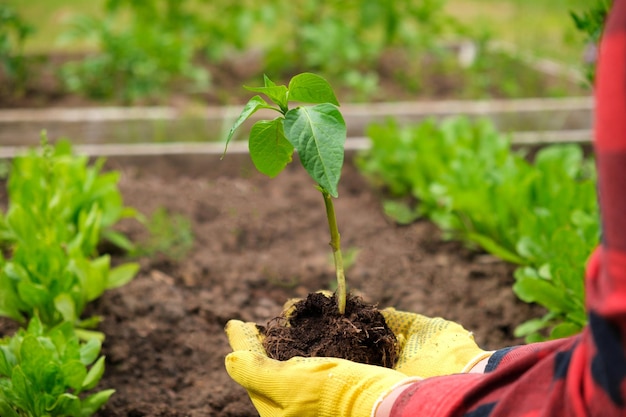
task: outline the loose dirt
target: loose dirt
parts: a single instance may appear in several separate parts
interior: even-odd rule
[[[106,336],[102,354],[106,355],[106,372],[97,388],[117,390],[107,405],[97,413],[97,417],[188,416],[249,417],[257,414],[244,390],[230,379],[224,368],[224,356],[231,351],[222,328],[230,318],[264,324],[280,313],[283,303],[291,297],[304,297],[308,292],[330,288],[335,280],[322,196],[296,161],[274,180],[255,173],[248,156],[229,155],[221,162],[217,156],[196,155],[109,159],[108,167],[122,171],[120,186],[126,202],[148,216],[161,208],[189,219],[195,237],[193,247],[184,259],[176,260],[166,254],[138,259],[142,270],[127,286],[107,292],[90,306],[88,313],[103,316],[100,329]],[[382,211],[380,192],[372,188],[348,160],[340,184],[336,208],[343,248],[356,256],[346,271],[349,289],[369,303],[457,321],[473,332],[479,345],[485,349],[495,349],[523,342],[513,337],[513,329],[528,318],[541,316],[544,310],[518,301],[511,289],[513,267],[488,255],[465,248],[462,244],[443,240],[439,229],[424,219],[408,226],[395,225]],[[125,220],[118,227],[139,243],[148,236],[145,228],[135,221]],[[125,262],[125,258],[116,255],[115,262]]]

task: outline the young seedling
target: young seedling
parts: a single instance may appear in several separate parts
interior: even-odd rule
[[[294,149],[298,154],[302,165],[316,183],[318,189],[323,195],[331,238],[330,243],[333,252],[337,281],[336,295],[339,312],[344,315],[346,302],[346,285],[339,233],[332,199],[338,197],[337,188],[344,159],[344,147],[346,136],[346,125],[339,108],[339,104],[331,86],[324,78],[312,73],[303,73],[293,77],[287,86],[277,85],[265,75],[263,87],[244,87],[250,91],[263,94],[272,102],[270,103],[258,95],[251,98],[230,130],[226,143],[227,147],[235,132],[244,122],[258,110],[269,109],[278,112],[279,116],[272,120],[259,120],[252,126],[249,137],[249,151],[253,162],[258,171],[271,177],[275,177],[291,162]],[[289,104],[294,102],[312,104],[289,108]]]

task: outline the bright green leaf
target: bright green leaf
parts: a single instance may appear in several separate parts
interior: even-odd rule
[[[513,263],[522,265],[527,263],[524,259],[512,252],[508,250],[493,239],[488,236],[477,233],[467,233],[467,238],[481,246],[485,250],[490,253],[506,261]]]
[[[62,315],[64,320],[70,322],[74,322],[77,318],[75,304],[73,299],[70,295],[66,293],[62,293],[55,297],[54,302],[55,307]]]
[[[285,137],[283,130],[283,118],[278,118],[271,121],[260,121],[254,124],[250,132],[249,145],[250,156],[257,169],[262,173],[271,177],[278,175],[292,159],[294,148],[290,142]]]
[[[577,334],[582,330],[582,327],[573,323],[569,322],[561,323],[553,328],[550,334],[551,339],[556,339],[563,338]]]
[[[61,366],[61,372],[63,376],[65,383],[70,387],[75,390],[79,390],[83,386],[83,382],[87,375],[87,371],[84,365],[80,361],[76,360],[72,360],[64,363]]]
[[[80,360],[83,365],[89,365],[95,361],[101,349],[101,341],[92,338],[87,340],[80,348]]]
[[[45,305],[49,300],[50,295],[48,289],[44,285],[36,284],[31,283],[22,281],[18,285],[18,293],[21,299],[30,307],[39,307]]]
[[[8,346],[0,345],[0,376],[4,376],[7,377],[11,375],[11,371],[13,366],[16,361],[15,355]]]
[[[535,302],[547,307],[550,311],[561,312],[565,312],[572,309],[572,304],[566,293],[554,286],[551,282],[546,280],[527,277],[519,277],[512,288],[519,298],[528,303]]]
[[[103,356],[96,361],[85,376],[82,382],[82,390],[88,390],[94,388],[100,380],[104,373],[105,367],[105,357]]]
[[[87,417],[91,416],[96,413],[96,411],[106,403],[116,390],[111,389],[107,389],[96,393],[86,398],[82,401],[81,412],[80,417]]]
[[[283,85],[278,86],[274,85],[272,86],[258,87],[254,87],[244,86],[244,88],[250,91],[258,93],[264,94],[271,100],[275,103],[284,111],[287,107],[287,87]]]
[[[293,101],[318,104],[325,103],[330,103],[339,106],[339,103],[331,86],[326,79],[316,74],[310,73],[303,73],[295,76],[291,79],[288,87],[289,93],[289,101]]]
[[[337,107],[332,104],[324,103],[311,107],[300,107],[290,110],[285,116],[284,127],[285,135],[297,151],[302,164],[311,177],[327,192],[334,197],[338,196],[337,188],[344,160],[344,146],[347,132],[344,120]]]
[[[74,416],[80,414],[81,404],[80,398],[75,395],[68,393],[63,393],[57,398],[55,403],[47,410],[51,415],[66,416]]]
[[[241,126],[245,121],[257,111],[262,108],[269,108],[267,102],[257,95],[257,96],[252,97],[244,107],[242,111],[230,130],[226,141],[225,148],[227,147],[235,132],[237,128]],[[227,150],[225,149],[224,154]]]
[[[107,289],[117,288],[126,284],[132,280],[136,275],[139,270],[140,266],[138,263],[127,263],[118,266],[110,270],[108,277],[106,288]]]
[[[541,330],[550,325],[549,321],[543,318],[534,319],[528,320],[521,324],[516,327],[514,331],[514,337],[524,337],[531,334],[535,333]]]

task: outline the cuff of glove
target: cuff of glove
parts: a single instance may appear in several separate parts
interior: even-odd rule
[[[470,373],[473,368],[480,362],[492,356],[495,351],[483,351],[471,359],[467,364],[461,371],[461,373]]]
[[[410,377],[401,381],[394,385],[381,395],[374,405],[372,409],[371,417],[375,417],[384,416],[388,415],[391,408],[395,402],[396,397],[404,390],[400,388],[402,388],[413,383],[418,382],[424,379],[420,377]]]

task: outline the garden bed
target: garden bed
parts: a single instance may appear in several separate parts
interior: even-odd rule
[[[311,291],[328,288],[334,280],[328,233],[321,197],[303,170],[293,164],[273,181],[256,173],[246,154],[229,154],[222,162],[217,155],[181,155],[109,158],[108,167],[122,171],[120,188],[127,203],[149,216],[161,207],[189,219],[195,239],[190,253],[178,260],[167,254],[140,259],[141,270],[137,278],[122,288],[106,292],[89,311],[104,316],[100,329],[107,335],[102,353],[107,357],[106,372],[98,387],[117,390],[98,417],[146,416],[257,416],[246,392],[229,378],[223,366],[224,357],[230,350],[222,328],[230,318],[265,323],[280,312],[282,303],[291,297],[300,297]],[[406,227],[393,224],[381,211],[381,197],[347,160],[336,205],[344,252],[357,255],[347,270],[348,287],[369,302],[458,321],[474,332],[478,344],[488,350],[523,342],[513,337],[514,327],[531,317],[540,317],[543,309],[521,303],[511,291],[513,267],[485,254],[470,251],[458,243],[444,241],[436,227],[424,220]],[[146,230],[133,220],[119,225],[135,242],[147,238]]]

